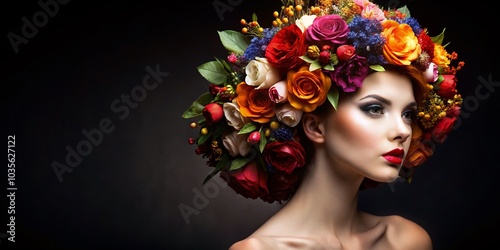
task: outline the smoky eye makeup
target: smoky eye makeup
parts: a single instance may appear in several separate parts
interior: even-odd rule
[[[360,105],[360,110],[365,113],[371,116],[379,116],[384,114],[384,105],[380,103],[375,102],[371,102],[369,103],[368,103]]]

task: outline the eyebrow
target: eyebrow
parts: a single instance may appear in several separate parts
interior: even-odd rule
[[[372,94],[365,96],[359,100],[363,100],[369,98],[373,98],[387,105],[391,105],[392,103],[391,101],[385,98],[378,95]],[[411,102],[406,107],[406,108],[413,107],[411,108],[416,108],[418,106],[416,102]]]

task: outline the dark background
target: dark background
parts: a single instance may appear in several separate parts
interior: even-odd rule
[[[58,4],[59,10],[24,44],[19,44],[17,54],[8,40],[9,31],[22,36],[23,16],[30,20],[43,8],[35,1],[8,1],[1,6],[2,28],[1,40],[2,131],[4,139],[15,134],[16,146],[16,221],[16,244],[7,241],[8,205],[7,193],[2,193],[0,237],[0,249],[16,246],[50,249],[226,249],[234,242],[247,236],[278,209],[280,205],[245,199],[214,180],[204,189],[201,183],[210,170],[186,141],[198,132],[189,127],[190,120],[181,119],[181,114],[207,87],[207,82],[198,74],[196,67],[205,62],[226,56],[216,31],[227,29],[240,30],[240,18],[250,20],[253,11],[259,16],[261,25],[269,26],[273,11],[279,9],[280,1],[255,0],[227,1],[194,1],[168,5],[161,1],[95,3],[83,1],[69,1],[65,4]],[[500,222],[497,179],[500,172],[497,161],[499,136],[497,117],[500,113],[498,45],[495,38],[498,34],[496,11],[486,5],[473,3],[458,5],[456,1],[401,1],[398,6],[408,5],[413,16],[435,36],[446,28],[445,42],[450,42],[448,51],[458,51],[459,59],[467,62],[460,73],[458,87],[465,100],[461,122],[451,134],[445,144],[438,145],[433,157],[416,171],[413,183],[394,183],[363,192],[360,197],[360,207],[375,214],[400,214],[422,225],[431,235],[436,249],[478,248],[497,243],[498,227]],[[66,165],[67,147],[74,149],[87,139],[81,130],[96,131],[101,120],[109,120],[115,130],[103,134],[102,141],[87,149],[88,154],[59,180],[51,165],[56,162]],[[149,91],[128,113],[114,112],[110,104],[139,87],[148,67],[169,73],[157,87]],[[197,212],[187,217],[180,214],[179,205],[192,208]],[[212,3],[225,4],[230,7],[219,15]],[[7,189],[7,164],[1,177],[3,192]],[[479,98],[478,88],[481,94],[490,94],[485,98]],[[204,193],[210,197],[200,198],[199,194]],[[490,92],[483,86],[489,82]]]

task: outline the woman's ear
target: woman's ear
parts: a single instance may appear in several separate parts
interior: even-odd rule
[[[325,141],[324,134],[325,129],[324,122],[318,115],[307,113],[302,118],[302,124],[304,133],[308,138],[310,140],[315,143],[322,143]]]

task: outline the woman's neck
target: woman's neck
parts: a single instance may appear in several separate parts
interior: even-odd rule
[[[363,179],[361,175],[346,171],[342,172],[341,169],[348,169],[337,166],[333,167],[327,157],[318,156],[315,162],[310,165],[308,171],[305,175],[300,186],[290,201],[274,216],[266,224],[280,227],[279,230],[274,229],[273,231],[283,232],[283,235],[302,237],[313,235],[318,237],[335,235],[342,237],[349,237],[352,231],[356,229],[358,189]]]

